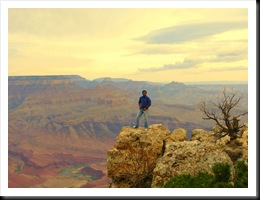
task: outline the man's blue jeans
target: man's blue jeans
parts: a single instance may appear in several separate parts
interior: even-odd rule
[[[145,121],[144,124],[144,128],[148,128],[149,125],[148,120],[148,110],[145,110],[145,111],[142,109],[141,108],[137,114],[136,118],[135,125],[136,126],[138,127],[139,125],[139,121],[140,117],[144,114]]]

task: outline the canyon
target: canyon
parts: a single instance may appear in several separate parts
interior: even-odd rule
[[[203,119],[203,114],[197,107],[199,101],[207,99],[216,99],[217,95],[221,94],[224,86],[245,94],[236,111],[248,111],[247,84],[234,84],[230,85],[216,84],[186,84],[173,81],[166,84],[107,77],[93,80],[88,80],[77,75],[58,75],[56,76],[9,76],[8,81],[8,134],[8,171],[8,188],[47,188],[80,187],[103,188],[109,187],[111,180],[107,175],[107,160],[106,155],[109,149],[116,143],[116,139],[122,127],[132,127],[138,110],[137,102],[142,90],[146,89],[152,101],[152,105],[149,111],[149,124],[161,124],[167,129],[171,131],[178,128],[185,128],[190,138],[192,130],[197,128],[211,130],[215,123]],[[242,123],[247,122],[247,115],[242,119]],[[141,118],[140,124],[144,123]]]

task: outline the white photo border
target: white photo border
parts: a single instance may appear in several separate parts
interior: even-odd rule
[[[236,196],[257,196],[256,183],[256,171],[257,167],[256,154],[256,141],[257,143],[256,132],[256,1],[251,0],[211,1],[182,0],[178,1],[171,0],[165,1],[76,1],[12,1],[2,0],[1,3],[1,62],[0,68],[1,82],[1,127],[1,135],[0,142],[1,140],[0,190],[1,196],[54,196],[86,196],[98,197],[120,196],[145,197],[149,196],[152,197],[161,196],[159,198],[173,196],[188,196],[192,197],[197,196],[225,196],[229,197]],[[249,140],[248,144],[249,148],[248,152],[249,158],[249,168],[248,173],[249,177],[248,188],[234,188],[227,190],[225,187],[225,190],[218,188],[201,189],[199,188],[174,189],[162,188],[149,188],[145,189],[135,188],[128,189],[124,188],[61,188],[8,188],[8,8],[82,8],[88,8],[175,8],[248,8],[248,82],[249,94],[248,98],[249,106],[248,118]]]

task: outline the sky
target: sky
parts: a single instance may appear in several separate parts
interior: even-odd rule
[[[90,80],[101,77],[124,78],[135,80],[142,80],[158,82],[169,82],[173,81],[184,82],[217,81],[248,81],[248,29],[247,8],[112,8],[9,8],[8,17],[8,76],[33,75],[79,75]]]

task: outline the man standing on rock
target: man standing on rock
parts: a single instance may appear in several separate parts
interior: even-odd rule
[[[134,128],[138,128],[139,124],[139,120],[142,115],[144,114],[145,120],[144,124],[144,128],[147,130],[149,126],[148,117],[148,109],[151,105],[151,100],[147,95],[147,91],[145,90],[142,91],[142,96],[140,97],[138,102],[139,108],[139,110],[137,114]]]

